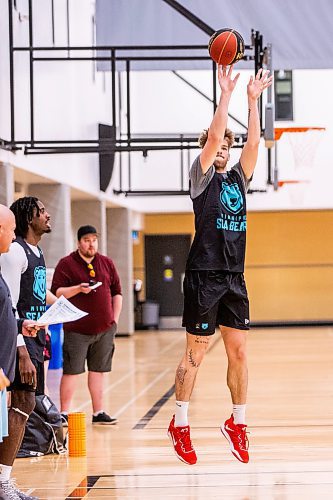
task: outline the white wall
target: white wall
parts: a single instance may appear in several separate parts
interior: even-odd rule
[[[96,74],[92,62],[36,62],[35,68],[34,92],[35,96],[35,138],[40,140],[83,139],[94,139],[98,137],[98,122],[110,123],[111,112],[110,93],[110,75]],[[27,159],[17,161],[25,168],[56,181],[65,181],[72,186],[99,195],[98,154],[82,155],[65,155],[31,156]],[[28,97],[29,99],[29,73],[28,56],[24,53],[18,53],[15,57],[15,105],[16,139],[20,140],[29,139],[30,129]],[[94,2],[86,0],[70,0],[70,43],[74,45],[92,45],[93,41],[91,19],[94,13]],[[8,82],[9,78],[8,45],[8,15],[0,16],[1,59],[0,64],[1,83],[0,92],[0,101],[3,112],[0,116],[0,137],[9,139],[9,105]],[[44,0],[33,0],[34,44],[38,46],[52,46],[51,32],[51,2]],[[28,46],[28,1],[19,0],[14,15],[14,42],[16,46]],[[66,13],[66,0],[56,0],[55,4],[55,46],[67,46]],[[7,0],[0,0],[0,11],[7,14]],[[38,52],[36,57],[50,55],[45,52]],[[67,55],[66,51],[56,53],[62,56]]]

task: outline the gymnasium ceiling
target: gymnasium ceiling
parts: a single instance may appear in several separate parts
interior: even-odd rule
[[[273,50],[273,69],[324,69],[333,68],[333,37],[332,32],[333,0],[178,0],[96,0],[97,45],[207,45],[210,36],[202,27],[210,28],[215,31],[223,27],[231,27],[242,33],[246,44],[250,44],[251,29],[258,30],[263,36],[263,45],[272,44]],[[133,69],[203,69],[212,68],[209,61],[180,61],[163,63],[153,62],[137,63]],[[252,62],[239,62],[239,68],[253,67]],[[178,11],[183,9],[192,15],[192,21]],[[202,23],[201,27],[197,26],[198,20]],[[206,49],[200,55],[207,55]],[[101,65],[98,69],[107,69]]]

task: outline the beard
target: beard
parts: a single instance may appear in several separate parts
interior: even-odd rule
[[[227,163],[228,160],[226,159],[220,158],[222,157],[217,157],[214,162],[214,167],[219,169],[222,170],[226,169]]]
[[[90,249],[83,252],[81,249],[80,251],[83,256],[87,258],[90,258],[95,256],[97,252],[97,250],[95,249]]]

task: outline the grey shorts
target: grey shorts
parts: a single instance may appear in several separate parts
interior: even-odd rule
[[[75,332],[67,332],[64,334],[63,355],[63,374],[73,375],[80,374],[85,372],[85,365],[86,359],[88,371],[101,372],[107,372],[111,371],[113,354],[115,349],[114,340],[117,327],[115,322],[108,331],[96,334],[83,334]]]

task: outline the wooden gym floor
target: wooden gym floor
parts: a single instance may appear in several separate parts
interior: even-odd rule
[[[250,433],[250,464],[242,464],[231,455],[226,441],[219,431],[219,424],[230,415],[230,397],[225,383],[226,373],[226,361],[223,345],[217,332],[214,337],[214,344],[201,366],[190,406],[190,419],[192,439],[198,455],[198,463],[194,466],[185,465],[176,458],[166,435],[166,430],[173,412],[174,400],[173,390],[174,374],[184,346],[184,331],[156,331],[139,332],[130,338],[118,338],[112,373],[105,378],[105,410],[119,418],[118,426],[91,427],[90,403],[84,375],[80,376],[80,387],[77,391],[73,409],[87,412],[87,458],[82,458],[54,455],[38,458],[16,460],[13,472],[21,488],[43,499],[114,499],[183,499],[292,500],[333,499],[333,327],[315,328],[253,329],[249,335],[249,362],[250,380],[247,417]],[[52,399],[58,403],[58,388],[61,370],[49,371],[49,385]]]

